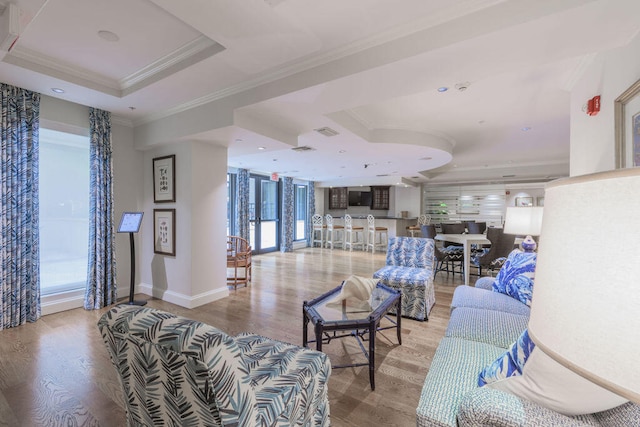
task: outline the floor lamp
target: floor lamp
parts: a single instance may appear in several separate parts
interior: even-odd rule
[[[118,233],[128,233],[130,238],[131,273],[130,286],[130,291],[128,305],[139,305],[141,306],[146,305],[146,301],[134,301],[133,297],[135,289],[135,255],[134,234],[139,231],[143,215],[143,212],[123,212],[118,230]]]

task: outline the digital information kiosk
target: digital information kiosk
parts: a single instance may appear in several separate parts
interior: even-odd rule
[[[123,212],[118,230],[118,233],[129,233],[130,241],[131,263],[131,272],[130,291],[128,304],[133,305],[146,305],[146,301],[134,301],[135,279],[135,257],[134,234],[139,232],[143,216],[143,212]]]

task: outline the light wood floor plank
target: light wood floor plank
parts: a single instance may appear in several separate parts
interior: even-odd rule
[[[43,317],[35,323],[0,331],[0,426],[82,425],[89,426],[125,426],[124,402],[119,384],[96,325],[99,317],[109,308],[96,311],[72,310]],[[210,324],[232,335],[247,331],[300,345],[302,340],[302,304],[335,287],[352,274],[369,277],[386,262],[383,253],[308,248],[289,253],[272,253],[253,257],[253,282],[248,288],[240,287],[227,298],[191,310],[151,298],[148,305]],[[415,412],[423,382],[439,341],[444,334],[449,317],[449,307],[454,287],[462,281],[460,274],[454,277],[439,273],[436,282],[436,304],[427,323],[403,318],[402,327],[402,345],[398,345],[394,329],[379,333],[376,344],[376,391],[370,390],[367,366],[333,370],[329,383],[332,425],[338,427],[379,425],[384,426],[416,426]],[[347,363],[353,360],[364,361],[355,339],[346,338],[334,341],[323,347],[334,363]],[[149,298],[138,294],[137,299]]]

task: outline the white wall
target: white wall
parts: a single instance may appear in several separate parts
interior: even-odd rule
[[[133,140],[133,128],[112,123],[112,136],[114,191],[115,208],[114,213],[117,226],[124,211],[142,211],[142,193],[143,171],[140,166],[144,154],[134,149]],[[118,298],[128,296],[130,292],[131,272],[130,267],[130,241],[128,233],[117,233],[116,238],[116,260],[117,272],[116,281],[118,289]],[[144,231],[144,230],[134,235],[134,240],[136,255],[136,274],[134,280],[136,286],[140,281],[140,253],[141,241],[140,236]],[[146,211],[145,216],[150,215]]]
[[[144,203],[145,214],[141,258],[141,291],[158,298],[186,307],[191,308],[228,296],[228,289],[226,285],[226,178],[227,149],[200,142],[180,142],[144,152]],[[176,202],[166,203],[153,203],[153,158],[175,154]],[[176,209],[176,256],[154,254],[153,229],[153,209]]]
[[[395,201],[393,210],[390,210],[390,215],[400,216],[401,211],[408,211],[408,218],[415,218],[419,216],[421,212],[421,187],[393,187],[395,190],[395,197],[392,199]]]
[[[640,78],[640,34],[627,46],[597,55],[574,86],[571,95],[571,128],[570,151],[570,175],[573,176],[613,169],[615,165],[615,143],[614,100]],[[601,110],[597,116],[590,116],[581,110],[587,101],[597,95],[601,95]]]

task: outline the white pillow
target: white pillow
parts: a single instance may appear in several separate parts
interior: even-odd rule
[[[525,365],[521,376],[513,376],[488,384],[484,386],[507,392],[517,396],[534,402],[541,406],[549,408],[565,415],[572,415],[589,414],[610,409],[623,404],[629,401],[597,385],[566,368],[544,353],[539,347],[534,347]]]

